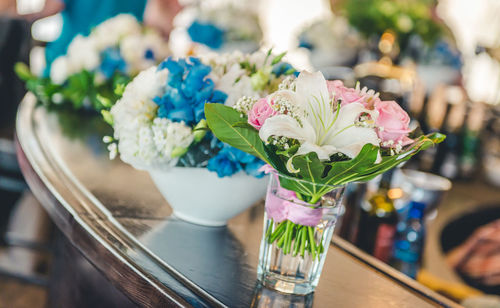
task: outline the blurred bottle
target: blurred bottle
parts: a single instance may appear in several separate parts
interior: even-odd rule
[[[478,170],[481,143],[480,145],[480,133],[483,127],[484,114],[485,112],[484,107],[480,104],[476,103],[471,108],[462,130],[461,133],[461,152],[459,160],[459,166],[461,178],[466,180],[474,178]]]
[[[421,260],[425,234],[423,216],[425,208],[425,204],[424,203],[412,201],[410,204],[410,208],[408,214],[407,219],[398,223],[397,228],[397,233],[395,238],[393,256],[392,255],[391,265],[398,270],[410,277],[415,278],[419,269]]]
[[[393,170],[383,173],[380,185],[379,190],[366,201],[362,205],[359,224],[358,233],[356,244],[359,248],[379,259],[385,262],[390,260],[395,232],[398,219],[393,201],[389,195],[391,187],[391,182],[393,174]]]
[[[461,87],[451,86],[447,88],[447,110],[440,131],[447,136],[447,137],[443,143],[439,144],[431,171],[433,173],[441,175],[451,179],[455,179],[459,177],[459,157],[461,150],[461,133],[466,111],[465,96]]]
[[[351,183],[347,186],[344,200],[345,212],[342,218],[341,223],[339,228],[336,228],[336,232],[339,236],[348,241],[355,244],[358,233],[358,229],[360,224],[361,207],[366,195],[367,185],[366,183]]]
[[[447,113],[447,100],[446,85],[440,84],[435,87],[426,104],[423,118],[419,121],[425,134],[439,131],[445,121],[445,117]],[[418,156],[420,164],[418,169],[422,171],[430,172],[433,167],[435,158],[437,154],[437,147],[431,147],[425,151],[421,152]]]

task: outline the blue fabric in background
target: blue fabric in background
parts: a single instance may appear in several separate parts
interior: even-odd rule
[[[58,39],[48,44],[46,48],[46,60],[47,66],[46,73],[50,72],[50,65],[57,57],[65,54],[68,46],[72,40],[77,34],[88,35],[93,27],[110,18],[122,13],[126,13],[131,14],[136,17],[139,21],[142,21],[146,0],[62,0],[66,6],[61,13],[63,20],[63,24],[61,33]]]

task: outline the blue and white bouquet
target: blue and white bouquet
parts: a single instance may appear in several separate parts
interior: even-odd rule
[[[107,20],[95,27],[88,36],[77,35],[71,42],[65,55],[59,57],[53,62],[50,72],[50,78],[34,76],[28,72],[23,75],[29,89],[33,91],[42,102],[60,104],[69,101],[76,109],[84,106],[91,107],[97,110],[109,109],[112,103],[118,99],[120,93],[115,93],[115,88],[128,82],[141,71],[157,64],[169,55],[168,44],[158,32],[142,26],[133,15],[121,14]]]
[[[295,70],[289,65],[280,61],[284,54],[273,56],[269,53],[258,52],[251,54],[234,53],[228,54],[209,54],[199,58],[194,57],[177,59],[169,58],[158,65],[142,72],[132,81],[126,87],[122,97],[111,109],[115,137],[106,137],[112,158],[119,152],[122,161],[142,170],[160,169],[167,170],[173,166],[207,168],[221,177],[231,176],[240,171],[258,177],[263,176],[259,170],[263,164],[259,159],[227,145],[215,138],[206,125],[204,110],[206,103],[218,103],[233,106],[247,99],[253,99],[274,91],[287,76],[294,74]]]
[[[363,41],[358,33],[350,26],[345,18],[332,14],[317,20],[303,29],[298,36],[298,46],[310,50],[310,59],[312,66],[318,69],[329,66],[352,65],[356,58],[358,51],[363,45]]]
[[[260,27],[257,13],[254,6],[250,2],[224,1],[226,2],[203,1],[196,5],[188,6],[175,17],[174,24],[175,28],[172,32],[170,37],[170,47],[176,55],[185,55],[189,53],[201,54],[209,50],[219,52],[230,52],[235,50],[239,50],[243,52],[253,52],[259,49],[260,42],[262,38],[262,31]]]

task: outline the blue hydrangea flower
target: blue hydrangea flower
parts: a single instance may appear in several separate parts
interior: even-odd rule
[[[194,21],[189,27],[187,31],[192,41],[203,44],[213,49],[218,49],[223,45],[224,41],[224,31],[221,29],[210,23],[202,22],[198,21]]]
[[[284,74],[288,71],[295,68],[290,64],[285,62],[281,62],[273,66],[272,71],[272,72],[275,76],[279,77]],[[295,72],[293,73],[297,73],[299,72]],[[297,74],[296,76],[298,76]]]
[[[102,73],[107,79],[111,78],[115,72],[126,73],[127,68],[127,64],[121,55],[119,50],[115,48],[106,48],[101,54],[102,61],[100,65],[99,69]]]
[[[265,173],[261,171],[260,170],[260,169],[265,163],[261,160],[256,157],[254,157],[254,161],[248,164],[246,164],[244,169],[247,174],[253,176],[257,178],[261,178],[264,177]]]
[[[169,71],[166,84],[166,90],[164,95],[155,97],[153,100],[159,107],[156,116],[170,119],[175,122],[179,122],[183,121],[188,125],[192,125],[205,118],[204,110],[204,106],[206,102],[217,103],[224,103],[227,97],[225,93],[216,89],[213,81],[207,77],[211,71],[211,67],[203,64],[198,58],[180,59],[177,62],[170,57],[158,66],[158,70],[165,69]]]
[[[218,177],[230,176],[240,171],[242,168],[239,162],[232,160],[228,153],[221,153],[219,152],[216,156],[212,157],[208,162],[207,169],[217,173]]]
[[[248,174],[260,178],[264,176],[264,173],[258,171],[264,164],[261,160],[254,156],[219,141],[218,145],[222,149],[213,157],[208,161],[207,169],[211,171],[217,172],[218,176],[221,177],[230,176],[242,170],[243,170]]]

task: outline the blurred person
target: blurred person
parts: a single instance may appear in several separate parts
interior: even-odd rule
[[[446,259],[448,264],[460,272],[486,285],[492,286],[496,286],[500,285],[500,218],[477,229],[465,242],[448,253]]]
[[[92,28],[104,21],[121,13],[127,13],[133,15],[141,22],[146,4],[146,0],[46,0],[43,9],[39,12],[31,14],[23,15],[24,18],[32,22],[61,12],[63,23],[61,33],[59,37],[54,41],[47,44],[46,51],[46,67],[45,74],[49,74],[51,63],[59,56],[65,54],[68,46],[76,35],[80,34],[85,36],[89,34]]]
[[[144,14],[144,22],[146,25],[156,29],[166,38],[168,37],[173,28],[173,20],[175,16],[179,13],[182,8],[178,0],[148,0]]]

